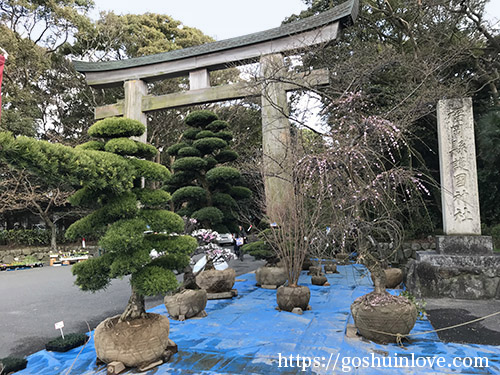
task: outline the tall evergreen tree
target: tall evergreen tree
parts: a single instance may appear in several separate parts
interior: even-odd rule
[[[241,175],[237,169],[223,165],[238,159],[238,154],[229,147],[233,135],[228,130],[228,123],[219,119],[213,112],[204,110],[193,112],[186,117],[185,122],[191,128],[183,133],[182,141],[168,148],[167,153],[173,158],[171,166],[174,172],[169,180],[167,189],[172,193],[172,200],[176,213],[197,219],[206,228],[210,228],[223,233],[230,231],[237,232],[237,201],[250,198],[251,192],[248,188],[241,186]]]

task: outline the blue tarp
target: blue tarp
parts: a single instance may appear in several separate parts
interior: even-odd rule
[[[238,276],[236,286],[239,296],[231,300],[209,301],[206,309],[208,316],[202,319],[192,319],[182,322],[171,320],[170,338],[179,346],[179,351],[169,362],[146,373],[159,375],[174,374],[305,374],[309,373],[332,374],[350,373],[357,374],[500,374],[500,346],[452,344],[440,342],[436,333],[415,336],[401,348],[397,344],[381,345],[355,338],[346,338],[345,333],[347,324],[352,322],[350,306],[354,299],[373,290],[371,281],[362,265],[338,266],[340,273],[327,275],[330,287],[311,286],[310,277],[303,274],[299,282],[311,289],[311,310],[299,315],[276,310],[276,291],[256,287],[254,273]],[[96,357],[92,338],[84,349],[76,348],[66,353],[58,353],[41,351],[28,357],[28,367],[17,374],[66,374],[73,363],[70,374],[106,374],[106,366],[95,366]],[[478,357],[487,358],[489,367],[476,368],[455,367],[452,361],[457,357]],[[429,331],[433,329],[428,320],[418,320],[412,333]],[[384,357],[386,366],[392,358],[406,358],[410,367],[395,368],[396,363],[405,366],[407,362],[393,362],[391,367],[384,366]],[[167,315],[165,307],[161,305],[149,311]],[[438,356],[445,359],[430,365],[425,357],[433,358]],[[134,369],[124,373],[136,373]]]

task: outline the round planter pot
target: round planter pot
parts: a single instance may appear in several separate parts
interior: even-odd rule
[[[321,266],[310,266],[309,269],[308,275],[314,275],[312,276],[319,275],[320,275],[322,270]]]
[[[337,265],[334,263],[326,263],[324,266],[324,272],[327,273],[338,273],[337,269]]]
[[[203,289],[195,290],[186,289],[172,296],[166,296],[164,299],[164,303],[170,316],[174,319],[187,319],[198,315],[205,309],[207,302],[207,291]]]
[[[323,275],[313,275],[311,278],[311,283],[314,285],[323,286],[327,281],[327,277]]]
[[[287,278],[286,272],[284,268],[278,267],[268,267],[264,266],[257,269],[255,273],[256,281],[257,286],[266,285],[270,285],[281,286],[286,282]]]
[[[386,279],[386,283],[385,287],[391,289],[395,288],[399,285],[400,285],[403,280],[403,273],[401,269],[397,268],[389,268],[384,270],[385,275]],[[373,274],[372,276],[372,282],[373,280]]]
[[[310,296],[310,289],[306,286],[288,287],[290,286],[280,286],[277,290],[277,302],[280,310],[288,311],[290,312],[296,307],[306,310],[309,304]]]
[[[395,296],[388,294],[376,294],[372,292],[356,299],[351,306],[351,310],[356,327],[361,335],[366,338],[375,342],[380,343],[396,342],[396,336],[389,335],[384,333],[397,334],[408,334],[414,326],[417,318],[417,310],[415,305],[406,298],[401,296]]]
[[[163,357],[169,341],[169,320],[164,316],[157,314],[148,313],[145,318],[141,318],[123,322],[118,322],[119,316],[109,318],[100,323],[95,330],[95,346],[97,358],[106,363],[117,361],[121,362],[127,367],[137,367],[141,365],[153,362]]]
[[[309,270],[309,267],[314,265],[314,264],[311,259],[307,258],[306,258],[303,263],[302,268],[302,270]]]
[[[235,282],[235,270],[231,268],[228,268],[224,270],[207,270],[200,273],[196,278],[196,283],[201,289],[205,289],[209,293],[215,293],[230,292]]]

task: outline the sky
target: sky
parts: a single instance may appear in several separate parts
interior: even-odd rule
[[[127,1],[121,0],[94,0],[98,11],[107,11],[112,10],[118,14],[140,14],[148,12],[162,14],[166,14],[188,26],[198,28],[205,34],[217,40],[221,40],[244,35],[273,28],[279,26],[284,19],[294,13],[296,14],[307,7],[301,0],[211,0],[166,0],[162,1],[154,0]]]
[[[306,5],[300,0],[181,0],[144,0],[136,1],[112,0],[94,0],[96,5],[95,15],[100,11],[112,10],[118,14],[140,14],[149,12],[169,15],[187,26],[199,28],[204,34],[211,36],[216,40],[221,40],[244,35],[280,26],[284,19],[292,14],[297,14],[302,10],[306,9]],[[486,10],[486,16],[500,28],[500,0],[490,0]]]

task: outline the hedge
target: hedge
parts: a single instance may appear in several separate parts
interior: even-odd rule
[[[147,224],[150,230],[154,232],[182,233],[184,232],[184,222],[181,217],[173,212],[164,210],[142,210],[140,215]]]
[[[222,150],[222,151],[218,153],[215,157],[216,160],[220,163],[224,163],[233,161],[237,159],[238,158],[238,154],[235,151],[231,150]]]
[[[160,164],[150,161],[132,158],[133,159],[129,159],[130,163],[134,166],[137,171],[137,175],[145,178],[152,181],[165,181],[170,177],[170,173],[166,167]]]
[[[141,189],[133,190],[140,201],[145,207],[152,208],[163,208],[171,199],[171,195],[167,192],[163,190]]]
[[[0,230],[0,245],[5,245],[42,246],[46,246],[50,245],[51,239],[51,230],[37,229],[32,230],[20,229],[15,229],[13,230]],[[63,243],[67,242],[64,237],[64,233],[57,232],[57,243]]]
[[[114,138],[110,140],[105,144],[105,151],[121,155],[134,155],[138,151],[138,147],[135,141],[129,138]]]
[[[195,138],[196,139],[211,138],[216,137],[216,134],[214,132],[207,130],[203,130],[199,132],[198,132]]]
[[[100,151],[104,151],[105,147],[105,143],[104,142],[92,140],[82,144],[78,145],[75,147],[76,149],[93,150]]]
[[[189,129],[183,132],[183,138],[190,140],[192,140],[196,139],[197,134],[202,130],[199,129]]]

